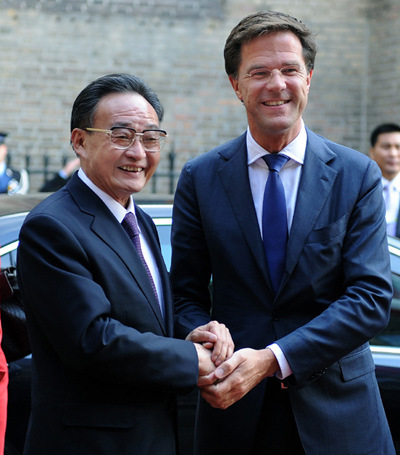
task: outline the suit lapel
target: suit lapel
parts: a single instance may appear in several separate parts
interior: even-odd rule
[[[260,232],[256,213],[250,187],[247,162],[246,134],[233,141],[232,147],[221,152],[222,163],[218,171],[221,181],[245,240],[261,271],[265,277],[272,293],[272,286],[268,271]]]
[[[82,211],[93,216],[93,221],[90,229],[111,249],[116,253],[125,264],[136,283],[146,297],[160,325],[165,333],[165,323],[163,318],[145,269],[137,252],[123,228],[99,197],[75,175],[68,184],[68,188],[75,201]],[[148,231],[147,225],[145,226],[146,234]]]
[[[283,280],[281,289],[293,271],[309,235],[312,230],[330,192],[337,175],[336,171],[328,165],[328,162],[334,159],[336,155],[331,151],[323,140],[307,129],[308,138],[305,159],[298,191],[294,216],[288,242],[288,249],[286,265],[286,273]]]

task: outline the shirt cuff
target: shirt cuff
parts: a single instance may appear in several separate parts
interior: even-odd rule
[[[285,379],[286,378],[292,374],[292,372],[291,368],[288,363],[284,354],[278,344],[274,343],[266,347],[268,348],[272,351],[276,358],[278,362],[280,369],[280,370],[276,372],[276,377],[281,380]]]

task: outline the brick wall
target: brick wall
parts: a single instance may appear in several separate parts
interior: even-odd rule
[[[94,78],[110,72],[130,72],[143,77],[158,93],[166,109],[164,127],[171,137],[164,151],[176,151],[178,168],[189,158],[240,134],[246,127],[245,111],[233,93],[224,71],[222,52],[225,41],[232,27],[246,14],[267,8],[284,11],[301,19],[316,32],[319,50],[305,120],[312,129],[332,139],[363,151],[367,151],[369,131],[379,122],[389,120],[400,121],[399,103],[400,97],[398,70],[400,63],[400,8],[397,0],[282,0],[278,1],[240,0],[89,0],[85,1],[65,0],[20,1],[4,0],[0,3],[0,129],[10,132],[9,146],[15,166],[23,165],[25,153],[32,155],[32,165],[41,166],[44,153],[52,156],[51,167],[58,168],[61,155],[74,156],[69,146],[69,121],[71,106],[78,92]],[[32,176],[32,188],[36,189],[41,182],[39,177]],[[161,160],[160,170],[166,170],[167,160]]]

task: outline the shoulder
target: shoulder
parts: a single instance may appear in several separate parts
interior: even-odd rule
[[[340,169],[349,171],[351,173],[357,173],[357,171],[365,172],[368,168],[380,174],[379,168],[375,162],[367,155],[361,152],[332,141],[307,129],[307,153],[313,153],[320,159],[339,171]]]
[[[198,169],[211,169],[216,166],[218,167],[223,162],[230,160],[231,158],[239,153],[246,154],[246,132],[240,136],[214,148],[209,151],[190,160],[183,166],[183,171],[189,173],[196,171]]]

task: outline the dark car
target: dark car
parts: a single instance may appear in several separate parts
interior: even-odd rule
[[[371,340],[371,347],[376,367],[376,373],[384,405],[395,444],[397,452],[400,453],[400,239],[388,237],[394,292],[390,322],[387,328],[378,336]],[[9,405],[5,455],[21,454],[29,415],[30,403],[30,358],[25,358],[10,364]],[[0,216],[0,252],[2,268],[16,265],[16,250],[18,246],[18,233],[27,212]],[[192,443],[197,393],[195,392],[187,396],[179,396],[178,407],[180,442],[180,450],[183,455],[193,454]],[[139,204],[153,219],[159,234],[163,255],[168,269],[171,261],[171,253],[170,236],[172,208],[171,204]],[[7,210],[17,212],[15,204]],[[36,204],[37,200],[33,198],[31,202],[32,206]],[[22,206],[26,210],[28,206]],[[0,208],[2,206],[0,197]]]

